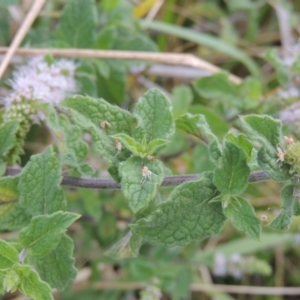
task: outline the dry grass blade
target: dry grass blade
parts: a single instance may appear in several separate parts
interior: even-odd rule
[[[0,66],[0,79],[1,79],[8,65],[16,50],[19,46],[29,30],[34,21],[38,15],[45,2],[45,0],[36,0],[32,6],[25,19],[14,38],[9,48],[6,48],[6,54]]]
[[[191,54],[163,53],[145,52],[127,51],[105,50],[79,49],[59,49],[43,48],[45,49],[37,48],[20,48],[15,51],[16,54],[25,55],[37,55],[41,54],[44,55],[50,53],[55,56],[75,57],[96,58],[123,59],[134,60],[140,60],[149,61],[174,65],[179,65],[192,67],[205,70],[211,73],[218,73],[223,71],[223,70],[214,65]],[[234,83],[238,84],[241,83],[242,79],[232,74],[228,74],[228,78]],[[0,47],[0,53],[7,51],[7,47]]]

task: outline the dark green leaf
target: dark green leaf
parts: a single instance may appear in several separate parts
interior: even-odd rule
[[[204,173],[199,181],[184,183],[174,189],[170,195],[168,200],[160,205],[147,217],[139,220],[135,223],[131,225],[132,230],[148,242],[155,244],[163,244],[169,247],[180,246],[184,246],[194,240],[202,240],[219,232],[222,228],[225,217],[223,214],[221,202],[211,202],[209,201],[217,195],[217,191],[212,182],[211,176]]]
[[[251,138],[255,141],[259,140],[262,144],[270,149],[276,149],[281,143],[281,122],[267,115],[249,115],[241,117],[242,124],[245,129]]]
[[[96,15],[97,9],[93,0],[87,0],[83,1],[79,0],[68,0],[64,8],[61,16],[59,25],[57,31],[57,36],[70,47],[79,48],[91,48],[93,44],[94,37],[94,33],[96,28]]]
[[[67,236],[63,234],[57,247],[49,253],[44,257],[40,258],[33,256],[30,259],[35,266],[39,274],[43,280],[50,284],[51,287],[56,288],[60,290],[64,289],[68,284],[68,283],[76,277],[76,269],[74,266],[73,250],[74,247],[72,239]]]
[[[102,99],[98,99],[87,96],[78,95],[68,98],[62,102],[62,105],[71,108],[84,116],[95,124],[95,125],[104,129],[108,135],[111,135],[119,133],[125,133],[130,134],[133,126],[136,122],[134,117],[127,111],[109,103]]]
[[[246,188],[248,184],[248,177],[250,173],[250,170],[247,164],[246,156],[244,152],[241,148],[230,142],[226,141],[223,147],[223,152],[221,160],[215,172],[214,177],[214,183],[218,189],[222,194],[233,194],[233,195],[242,193]]]
[[[122,178],[121,183],[123,192],[125,197],[129,203],[129,206],[135,213],[142,209],[146,207],[150,201],[154,198],[157,191],[158,186],[162,183],[163,177],[163,167],[160,161],[156,160],[144,160],[139,157],[132,157],[121,164],[120,169],[120,173]]]
[[[188,113],[176,119],[176,129],[181,132],[185,134],[189,135],[198,141],[200,141],[208,145],[210,143],[216,140],[216,136],[212,133],[210,128],[206,121],[205,117],[202,115],[193,115]]]
[[[62,178],[60,165],[54,152],[50,145],[43,153],[31,156],[30,160],[23,170],[19,180],[20,204],[28,210],[32,215],[49,214],[60,210],[64,210],[66,206],[66,201],[63,190],[61,189],[60,184]]]
[[[278,160],[277,154],[274,149],[272,150],[268,150],[268,148],[262,147],[261,147],[257,154],[257,160],[258,164],[264,172],[265,171],[273,180],[280,181],[284,181],[289,179],[293,176],[289,172],[289,168],[290,168],[288,164],[284,164],[281,166],[279,161]]]
[[[44,257],[57,248],[58,244],[59,244],[63,234],[66,230],[75,220],[79,218],[79,215],[73,213],[63,212],[57,212],[50,215],[45,215],[37,216],[33,218],[28,226],[24,228],[20,231],[19,240],[21,246],[27,249],[29,255],[35,256],[36,258],[40,258]]]
[[[288,230],[291,224],[292,220],[292,218],[295,214],[297,209],[298,203],[298,198],[293,195],[294,186],[292,185],[288,185],[283,188],[281,192],[281,196],[283,203],[281,209],[281,211],[277,217],[273,220],[269,226],[273,229],[276,230]]]
[[[1,125],[0,128],[0,158],[4,158],[10,149],[12,149],[15,144],[16,140],[16,134],[19,129],[19,123],[15,120],[13,121],[7,122]]]
[[[149,89],[139,100],[135,108],[134,113],[138,121],[138,127],[136,128],[135,135],[136,139],[141,142],[145,137],[147,143],[155,139],[166,139],[175,132],[175,126],[173,118],[171,111],[171,102],[162,92],[157,89]]]
[[[18,253],[16,249],[11,245],[7,242],[1,239],[0,240],[0,269],[4,269],[12,267],[13,264],[18,263],[19,258],[18,257]]]
[[[250,161],[251,159],[251,154],[253,146],[244,134],[232,135],[234,134],[228,134],[226,137],[227,140],[235,144],[244,150],[245,153],[247,157],[247,161]]]
[[[230,199],[228,204],[223,210],[226,217],[230,220],[232,224],[238,231],[251,237],[258,240],[260,239],[261,229],[261,221],[257,217],[253,208],[252,205],[242,198],[238,197],[235,197]]]

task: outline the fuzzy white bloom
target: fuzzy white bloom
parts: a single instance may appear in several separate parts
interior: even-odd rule
[[[11,87],[13,91],[4,100],[4,104],[7,112],[13,106],[19,103],[23,103],[29,101],[39,101],[50,104],[57,105],[69,94],[72,94],[76,92],[76,81],[74,76],[77,65],[73,61],[65,59],[59,59],[49,64],[43,56],[39,56],[31,58],[26,65],[20,66],[17,70],[13,72],[13,78],[7,82]],[[38,112],[33,116],[34,122],[45,118],[44,113]]]
[[[213,272],[215,276],[223,277],[227,275],[227,260],[224,254],[220,253],[216,253],[214,259],[214,261]]]

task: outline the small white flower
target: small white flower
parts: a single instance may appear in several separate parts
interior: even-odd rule
[[[73,61],[65,59],[60,59],[50,64],[49,65],[41,55],[30,59],[26,65],[20,66],[13,74],[13,78],[7,81],[13,91],[4,100],[6,110],[16,103],[20,103],[22,108],[25,102],[38,101],[57,105],[69,94],[76,93],[76,81],[74,76],[77,65]],[[32,120],[37,121],[45,119],[44,113],[39,112],[34,114],[36,115],[30,117]],[[25,114],[28,114],[28,108],[23,109]]]
[[[227,260],[224,254],[220,253],[216,253],[214,257],[214,261],[213,272],[215,276],[223,277],[227,275]]]

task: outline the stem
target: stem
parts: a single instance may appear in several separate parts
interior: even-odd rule
[[[120,189],[121,185],[112,179],[108,178],[99,179],[101,178],[80,178],[68,176],[64,175],[61,184],[67,186],[86,188],[93,189],[107,189],[111,190]],[[191,174],[187,175],[183,175],[169,176],[165,177],[161,186],[177,186],[181,184],[181,183],[193,181],[200,179],[201,175],[195,174]],[[248,179],[250,184],[251,183],[265,181],[269,180],[271,178],[267,174],[262,171],[257,171],[250,174]],[[21,171],[21,169],[13,168],[6,168],[6,175],[11,176],[18,175]]]

